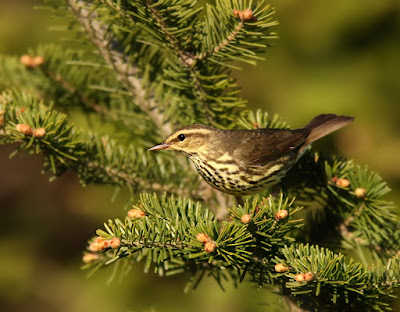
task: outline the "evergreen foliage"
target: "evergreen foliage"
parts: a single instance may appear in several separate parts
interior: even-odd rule
[[[133,196],[127,205],[135,203],[125,219],[109,220],[89,243],[91,257],[84,266],[92,273],[103,266],[117,265],[125,271],[136,262],[143,262],[146,272],[152,270],[161,276],[188,272],[191,276],[187,289],[195,288],[205,275],[211,275],[223,287],[222,280],[236,284],[248,277],[258,285],[271,284],[276,286],[282,294],[305,309],[315,311],[349,311],[362,308],[367,311],[389,310],[400,280],[400,225],[398,215],[392,211],[393,205],[382,198],[391,190],[379,175],[346,159],[330,155],[318,155],[309,150],[289,173],[282,183],[283,192],[276,194],[271,190],[247,198],[244,207],[232,205],[228,200],[228,216],[222,216],[216,207],[226,204],[225,197],[205,186],[186,160],[171,153],[146,153],[147,148],[159,142],[177,126],[195,123],[209,124],[221,128],[288,128],[283,119],[260,111],[252,112],[245,109],[245,100],[239,97],[240,88],[230,74],[244,64],[254,64],[276,36],[270,27],[276,25],[271,8],[265,2],[218,0],[213,4],[205,4],[201,1],[148,0],[104,1],[66,0],[64,4],[58,1],[46,1],[46,6],[59,15],[71,19],[70,28],[76,48],[66,48],[60,45],[48,45],[29,51],[29,57],[40,56],[45,62],[0,55],[0,144],[13,144],[15,150],[11,156],[21,152],[43,154],[44,170],[52,172],[54,178],[69,170],[76,172],[82,184],[96,183],[128,188]],[[71,121],[75,111],[83,112],[93,124],[100,124],[94,131],[76,126]]]

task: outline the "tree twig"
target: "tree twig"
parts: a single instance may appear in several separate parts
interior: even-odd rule
[[[186,51],[182,48],[178,39],[172,34],[168,30],[169,27],[152,4],[153,4],[151,0],[146,0],[146,5],[148,9],[151,13],[157,22],[160,28],[165,35],[166,40],[170,43],[176,53],[183,64],[185,69],[189,74],[193,81],[194,86],[197,94],[204,108],[205,112],[205,117],[209,125],[212,121],[212,117],[210,114],[210,109],[207,101],[206,92],[201,85],[200,76],[199,70],[192,66],[195,61],[194,55],[192,55]]]
[[[127,89],[135,99],[137,104],[149,117],[153,122],[162,137],[166,136],[172,132],[171,125],[163,121],[163,116],[157,107],[158,104],[152,95],[148,96],[142,79],[138,75],[138,68],[128,62],[125,56],[120,52],[111,48],[110,43],[114,42],[113,34],[102,25],[97,19],[97,15],[95,10],[90,10],[90,4],[82,0],[66,0],[69,6],[78,21],[84,29],[92,43],[97,47],[106,61],[114,70],[119,80],[124,84]]]
[[[227,46],[228,46],[230,42],[234,40],[239,33],[241,29],[242,29],[244,25],[244,21],[240,21],[231,33],[227,36],[225,40],[221,42],[218,46],[214,47],[211,51],[196,55],[194,58],[198,60],[202,60],[209,57],[223,49]]]

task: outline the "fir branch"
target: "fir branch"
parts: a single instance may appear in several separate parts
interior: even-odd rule
[[[153,1],[145,0],[145,2],[147,9],[151,14],[159,26],[161,31],[165,36],[166,42],[167,40],[174,51],[175,51],[186,68],[186,69],[190,71],[192,66],[194,62],[193,56],[183,49],[181,45],[179,40],[174,36],[175,35],[168,30],[171,29],[166,22],[162,17],[157,10],[157,6],[154,5]]]
[[[232,29],[234,18],[232,14],[232,9],[236,4],[231,1],[217,1],[215,8],[217,12],[224,15],[223,21],[227,20],[226,26],[223,22],[218,24],[211,17],[203,21],[188,18],[203,10],[195,7],[196,1],[178,1],[174,0],[154,2],[148,1],[133,1],[121,3],[115,5],[102,1],[110,12],[123,19],[110,18],[120,25],[115,27],[121,30],[119,34],[122,46],[134,44],[132,36],[138,42],[154,46],[168,61],[159,82],[165,86],[170,87],[169,104],[165,111],[171,120],[181,122],[188,117],[196,122],[212,124],[224,127],[231,127],[234,114],[241,110],[244,101],[236,98],[239,89],[228,76],[225,66],[231,66],[226,63],[243,55],[247,56],[241,60],[256,58],[255,54],[244,48],[247,43],[258,49],[265,46],[255,43],[270,38],[266,35],[268,27],[275,25],[270,20],[271,13],[266,5],[265,9],[259,3],[255,9],[260,19],[245,31],[241,27]],[[211,37],[219,37],[229,29],[228,37],[233,43],[229,44],[225,41],[214,43],[224,49],[223,53],[216,48],[215,57],[208,59],[195,59],[199,51],[203,50],[202,33],[207,28],[204,39]],[[176,102],[175,97],[183,98],[184,104]],[[219,115],[223,106],[224,116]],[[186,117],[178,119],[176,114]],[[176,105],[179,109],[170,109]],[[240,33],[240,39],[235,36]],[[256,28],[260,32],[253,32]],[[110,22],[104,18],[105,23]],[[153,39],[150,43],[149,37]]]
[[[170,29],[166,22],[162,17],[157,10],[157,6],[154,6],[152,1],[146,0],[145,2],[148,10],[157,22],[159,26],[162,33],[165,34],[165,38],[169,43],[173,51],[177,54],[185,69],[193,80],[193,85],[195,89],[195,92],[198,96],[201,102],[204,109],[206,121],[210,125],[212,122],[212,118],[206,96],[206,92],[201,83],[199,69],[198,71],[194,65],[195,61],[193,55],[184,50],[179,41],[168,29]]]
[[[340,310],[345,306],[353,310],[362,308],[367,311],[382,311],[388,307],[387,303],[393,300],[392,297],[393,287],[400,287],[400,258],[391,258],[385,266],[380,263],[369,269],[351,259],[347,262],[343,254],[336,254],[329,250],[316,246],[312,246],[304,245],[285,247],[283,251],[284,259],[277,258],[275,263],[284,263],[291,270],[281,274],[287,278],[283,291],[290,296],[302,307],[309,309],[324,310],[328,309],[333,311]],[[304,274],[308,274],[305,281]]]
[[[87,96],[79,89],[74,86],[63,77],[59,74],[54,73],[52,70],[47,67],[42,66],[41,68],[44,74],[52,80],[56,82],[63,88],[68,92],[78,97],[79,101],[85,105],[85,107],[90,109],[105,116],[113,116],[112,112],[109,111],[100,106],[99,104],[92,100]],[[115,120],[117,119],[114,115],[113,119]]]
[[[190,259],[196,267],[205,262],[213,265],[208,268],[212,270],[216,267],[224,267],[239,271],[244,270],[262,283],[267,279],[272,280],[268,270],[258,270],[270,265],[273,258],[280,253],[280,248],[291,240],[286,236],[290,231],[299,226],[299,220],[292,220],[293,216],[299,209],[290,207],[294,201],[284,200],[282,195],[276,199],[270,198],[261,202],[256,200],[251,203],[246,203],[244,207],[231,207],[231,222],[220,222],[206,209],[202,209],[200,205],[184,198],[164,197],[159,199],[155,196],[142,193],[140,201],[128,215],[124,222],[119,220],[111,221],[106,226],[106,231],[98,229],[97,233],[104,239],[118,238],[128,249],[124,248],[116,253],[110,249],[104,257],[114,256],[116,260],[130,254],[136,261],[141,255],[143,248],[153,248],[153,252],[164,256],[162,262],[158,256],[151,255],[153,264],[160,269],[165,267],[170,261],[185,263]],[[277,219],[276,215],[284,211],[288,214],[283,219]],[[94,251],[92,244],[89,250]]]
[[[46,84],[36,73],[36,71],[32,70],[28,70],[23,66],[18,58],[14,56],[10,56],[0,55],[0,72],[2,73],[0,76],[0,91],[15,88],[22,89],[26,90],[30,92],[34,92],[37,97],[43,97],[37,90],[37,86]]]
[[[268,39],[276,38],[276,35],[268,30],[278,23],[270,18],[275,12],[270,9],[269,5],[263,5],[263,1],[258,2],[252,9],[251,4],[244,1],[236,2],[218,0],[215,6],[207,6],[207,12],[206,19],[204,23],[206,26],[204,30],[205,44],[201,47],[202,52],[195,55],[199,60],[208,59],[213,62],[234,68],[231,64],[227,65],[229,61],[236,60],[251,64],[255,64],[255,60],[263,60],[257,54],[264,51],[268,44]],[[247,16],[242,15],[246,11]]]
[[[75,129],[72,124],[67,123],[66,115],[53,111],[31,96],[9,92],[3,93],[0,108],[2,115],[2,121],[0,139],[0,143],[7,144],[16,142],[20,144],[12,155],[22,151],[40,153],[45,156],[44,168],[57,176],[69,169],[75,171],[79,176],[83,185],[90,183],[104,183],[122,186],[128,186],[131,192],[146,188],[161,192],[168,191],[195,196],[192,192],[196,187],[197,175],[192,175],[193,180],[188,179],[188,173],[184,173],[183,168],[176,164],[175,160],[167,155],[153,155],[140,148],[132,146],[125,147],[119,146],[112,140],[92,134],[84,135]],[[172,177],[165,174],[166,166],[171,170],[176,170],[176,176]],[[184,188],[180,186],[189,183],[193,188]],[[157,166],[148,167],[146,163],[157,163]],[[36,129],[41,129],[40,135],[35,133]]]
[[[35,49],[30,49],[25,57],[31,57],[38,56],[44,60],[42,65],[32,68],[24,66],[21,61],[14,57],[0,57],[0,70],[3,70],[8,78],[0,81],[0,88],[25,91],[32,94],[46,102],[53,102],[56,107],[67,113],[72,106],[78,107],[85,113],[93,111],[99,115],[91,114],[95,119],[98,115],[102,121],[108,121],[113,127],[121,129],[121,124],[126,127],[125,132],[130,141],[147,147],[160,141],[160,137],[153,131],[144,137],[142,134],[149,128],[154,129],[154,124],[148,120],[147,115],[140,111],[133,103],[131,96],[127,94],[120,82],[113,78],[111,71],[100,56],[93,56],[90,52],[65,49],[56,45],[41,45]]]
[[[242,21],[240,21],[234,29],[227,37],[224,41],[220,43],[215,47],[213,49],[211,52],[206,52],[200,55],[198,55],[197,54],[196,59],[201,60],[211,56],[215,53],[216,53],[228,46],[236,37],[244,26],[244,22]]]
[[[261,128],[275,129],[290,128],[287,124],[280,116],[276,114],[271,117],[267,112],[263,112],[260,108],[255,112],[249,110],[245,110],[242,114],[238,120],[238,127],[245,129],[263,129]]]
[[[394,287],[400,287],[399,258],[390,259],[385,266],[380,263],[369,269],[351,259],[347,262],[344,256],[317,246],[284,244],[291,242],[285,235],[299,226],[298,220],[292,220],[293,215],[298,209],[290,210],[293,201],[284,198],[282,194],[274,199],[270,197],[261,201],[255,200],[242,206],[231,208],[231,222],[218,223],[214,216],[200,206],[188,200],[164,197],[160,199],[153,195],[143,194],[138,205],[131,211],[125,221],[115,220],[105,224],[105,230],[97,230],[99,237],[91,242],[89,249],[99,257],[85,268],[95,268],[113,263],[121,258],[129,258],[133,261],[146,260],[145,271],[147,272],[151,263],[158,274],[174,274],[188,271],[194,274],[201,271],[199,280],[206,270],[212,273],[219,281],[222,267],[242,281],[246,272],[251,273],[254,281],[261,284],[270,283],[279,286],[284,295],[304,308],[330,309],[339,310],[344,306],[353,307],[362,307],[367,311],[382,311],[390,300]],[[115,239],[122,242],[114,250],[107,244],[98,249],[95,242]],[[289,210],[288,217],[277,223],[277,214],[285,208]],[[214,247],[207,251],[206,242],[211,242]]]
[[[67,79],[67,78],[62,76],[60,72],[57,73],[53,72],[51,68],[45,65],[40,67],[43,73],[51,80],[59,84],[59,86],[72,96],[76,96],[80,103],[81,103],[85,110],[89,109],[99,114],[106,119],[115,122],[122,122],[125,126],[130,127],[130,122],[125,118],[121,118],[120,114],[114,110],[106,108],[104,105],[101,105],[84,93],[80,88],[76,87],[71,83]]]
[[[129,63],[124,54],[112,48],[112,43],[115,39],[111,31],[103,26],[97,19],[96,11],[90,8],[90,4],[82,0],[67,0],[68,5],[92,42],[99,50],[107,62],[114,70],[119,80],[124,84],[127,89],[134,97],[137,104],[149,117],[153,122],[161,136],[165,136],[172,132],[171,125],[164,122],[162,114],[157,108],[158,104],[155,100],[153,96],[148,96],[142,80],[138,75],[138,68]]]
[[[134,177],[130,174],[125,171],[118,168],[113,168],[105,165],[97,161],[89,161],[87,164],[88,169],[93,173],[97,172],[97,174],[101,176],[105,175],[109,177],[111,182],[120,185],[127,185],[131,189],[137,189],[138,184],[142,190],[152,190],[157,193],[161,193],[165,192],[169,194],[175,194],[179,196],[184,196],[193,198],[198,200],[202,200],[198,192],[196,192],[192,189],[185,189],[167,185],[156,182],[152,182],[144,179],[140,177]]]
[[[307,152],[287,175],[283,182],[283,186],[289,193],[297,197],[299,203],[307,206],[317,203],[321,206],[318,214],[309,214],[310,219],[307,223],[312,232],[313,224],[318,225],[315,230],[318,235],[317,239],[321,239],[320,228],[321,220],[326,220],[325,229],[331,240],[335,237],[335,241],[350,249],[354,249],[355,245],[367,246],[381,257],[386,258],[391,255],[396,254],[400,246],[390,240],[399,225],[398,216],[392,211],[393,205],[380,198],[388,192],[386,184],[374,173],[365,168],[358,166],[351,160]],[[366,194],[356,195],[358,189],[365,190]]]

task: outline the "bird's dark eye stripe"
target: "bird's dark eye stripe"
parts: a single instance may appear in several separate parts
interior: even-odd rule
[[[179,134],[178,137],[179,140],[182,141],[187,137],[183,134]]]

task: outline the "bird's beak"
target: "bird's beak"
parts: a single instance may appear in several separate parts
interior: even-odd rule
[[[156,145],[148,149],[148,151],[155,151],[167,149],[170,147],[169,145],[165,143],[161,143],[161,144]]]

